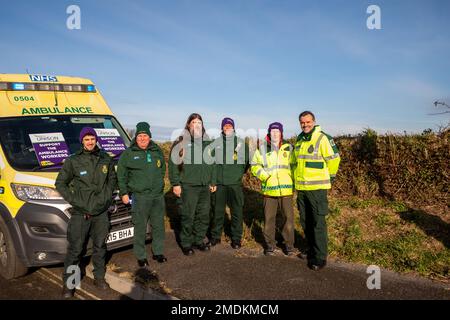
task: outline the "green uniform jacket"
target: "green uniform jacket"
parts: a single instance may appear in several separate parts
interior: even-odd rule
[[[214,141],[214,155],[217,167],[217,185],[231,185],[242,184],[242,178],[249,166],[249,148],[243,139],[234,136],[231,138],[233,144],[223,135]],[[226,149],[231,146],[233,150]]]
[[[144,150],[138,147],[134,138],[131,145],[131,146],[122,153],[118,163],[118,168],[117,173],[120,192],[120,196],[130,193],[147,193],[156,196],[162,195],[164,191],[164,178],[166,169],[166,165],[163,154],[159,146],[151,140],[148,149]]]
[[[117,179],[113,159],[105,152],[97,148],[93,152],[89,152],[82,149],[65,160],[63,167],[59,173],[55,183],[56,188],[66,201],[70,203],[77,213],[84,214],[97,215],[106,211],[113,201],[112,196],[117,186]]]
[[[212,157],[211,140],[193,139],[192,137],[190,141],[183,141],[174,145],[169,156],[169,178],[172,186],[177,186],[182,184],[197,185],[216,185],[216,166]],[[180,160],[182,160],[182,164],[175,164],[173,158]],[[208,162],[205,162],[205,157],[207,157]]]

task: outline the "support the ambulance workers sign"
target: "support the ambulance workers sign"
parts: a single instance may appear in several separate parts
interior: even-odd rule
[[[126,148],[124,142],[117,129],[101,129],[95,128],[98,138],[98,143],[102,149],[108,153],[112,156],[116,156],[121,154]]]
[[[62,133],[58,132],[56,133],[29,134],[32,143],[40,166],[49,166],[59,164],[70,155],[69,150]]]

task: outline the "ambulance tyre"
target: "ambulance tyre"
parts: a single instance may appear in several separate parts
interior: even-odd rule
[[[0,275],[7,280],[20,277],[26,274],[28,270],[20,260],[17,256],[12,239],[9,231],[5,223],[0,216]]]

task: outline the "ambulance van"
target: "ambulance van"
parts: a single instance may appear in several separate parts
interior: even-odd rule
[[[79,134],[84,126],[94,127],[98,135],[98,144],[117,161],[121,153],[130,143],[130,138],[113,114],[95,85],[88,79],[73,77],[23,74],[0,74],[0,275],[8,280],[24,275],[29,268],[55,264],[63,262],[67,248],[66,231],[72,208],[55,189],[54,183],[65,158],[80,149]],[[113,196],[113,203],[109,210],[111,229],[106,241],[108,250],[132,244],[133,228],[129,206],[122,203],[116,192]]]

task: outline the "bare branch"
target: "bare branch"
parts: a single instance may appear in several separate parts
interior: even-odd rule
[[[434,102],[433,103],[435,107],[438,107],[438,105],[441,106],[447,106],[445,107],[450,108],[450,107],[446,102],[442,102],[437,100]]]

